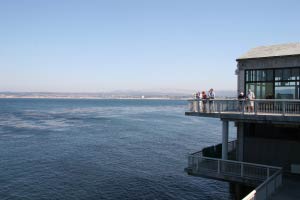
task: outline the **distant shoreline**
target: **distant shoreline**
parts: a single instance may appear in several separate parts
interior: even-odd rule
[[[48,92],[0,92],[0,99],[92,99],[107,100],[105,99],[112,100],[186,100],[194,98],[194,95],[191,93],[183,93],[177,92],[179,93],[171,92],[170,93],[164,92],[123,92],[119,92],[103,93],[70,93]],[[230,97],[235,96],[235,92],[225,92],[220,91],[216,97]]]
[[[187,100],[191,98],[169,98],[157,97],[143,98],[127,97],[129,98],[123,97],[114,97],[108,98],[110,97],[105,98],[97,97],[0,97],[0,99],[59,99],[82,100]]]

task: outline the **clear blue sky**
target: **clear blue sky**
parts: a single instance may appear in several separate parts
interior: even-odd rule
[[[269,1],[254,0],[246,1],[162,0],[0,0],[0,91],[96,92],[118,90],[173,90],[177,89],[198,90],[208,89],[213,86],[216,90],[236,90],[236,77],[234,73],[236,66],[235,59],[251,48],[258,46],[299,41],[300,33],[300,1],[295,0]]]

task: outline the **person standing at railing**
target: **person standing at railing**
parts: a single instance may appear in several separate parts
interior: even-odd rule
[[[200,92],[198,91],[195,95],[195,99],[199,100],[200,98]]]
[[[247,108],[248,112],[254,112],[254,102],[255,96],[253,92],[252,93],[251,89],[249,89],[247,95]]]
[[[240,92],[238,96],[239,104],[239,110],[241,113],[244,109],[244,105],[242,104],[244,104],[245,96],[243,92]]]
[[[197,105],[197,109],[198,107],[197,112],[200,112],[202,109],[202,102],[201,101],[202,95],[199,91],[196,93],[196,97],[197,103],[196,101]]]
[[[202,112],[205,112],[203,113],[207,112],[206,106],[207,102],[207,96],[205,92],[206,91],[202,91],[202,99],[201,97],[203,105],[202,108]]]
[[[209,105],[209,112],[214,112],[214,101],[213,101],[215,98],[215,93],[213,89],[214,88],[211,88],[208,93]]]

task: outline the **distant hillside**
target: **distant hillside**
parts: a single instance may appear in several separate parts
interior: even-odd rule
[[[142,98],[149,99],[153,99],[157,98],[162,99],[185,99],[192,98],[194,93],[198,91],[191,92],[193,91],[182,91],[184,90],[178,91],[168,91],[170,92],[162,91],[157,92],[155,91],[124,91],[120,90],[120,91],[105,92],[93,93],[67,93],[45,92],[0,92],[0,98],[76,98],[80,99],[81,98],[86,99],[90,98],[95,99],[110,99],[131,98],[138,99]],[[236,97],[236,91],[216,91],[216,98],[229,97]]]

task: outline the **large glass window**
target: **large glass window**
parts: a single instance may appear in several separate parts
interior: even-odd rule
[[[275,81],[286,81],[295,80],[299,80],[299,68],[295,68],[289,69],[289,68],[287,69],[277,69],[273,70],[275,71]]]
[[[299,82],[276,82],[275,85],[275,98],[278,99],[299,99]]]
[[[272,99],[274,98],[273,91],[273,83],[247,83],[246,86],[246,90],[247,92],[249,88],[250,89],[254,92],[257,99]]]
[[[280,69],[276,70],[275,71],[275,81],[281,81],[282,79],[282,70]]]
[[[292,69],[291,76],[291,80],[299,80],[299,74],[300,76],[299,70],[300,72],[299,68],[294,68],[296,69]]]
[[[273,70],[246,70],[246,82],[254,82],[269,81],[273,81]]]
[[[267,77],[266,81],[273,81],[274,74],[273,76],[274,73],[273,70],[265,70],[266,72],[266,79]]]
[[[245,90],[251,89],[255,94],[257,99],[268,99],[272,98],[281,99],[299,99],[299,95],[300,67],[296,68],[292,68],[270,69],[250,70],[246,70],[245,75]]]

